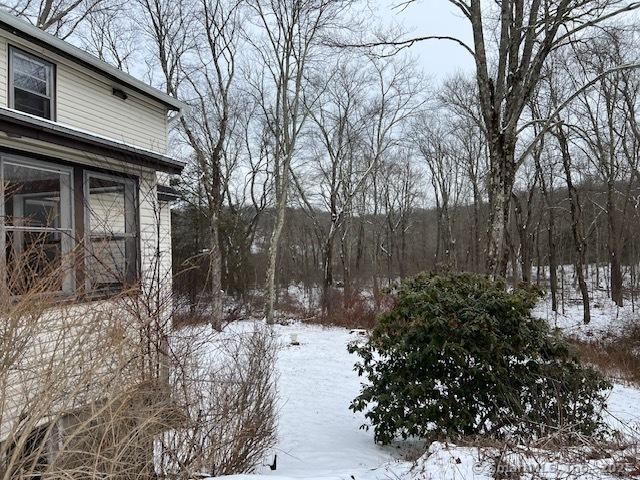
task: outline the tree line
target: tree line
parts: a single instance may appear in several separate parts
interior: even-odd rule
[[[6,6],[42,28],[77,43],[103,59],[140,76],[191,105],[189,111],[171,120],[172,154],[188,160],[188,168],[178,183],[184,197],[174,210],[174,264],[178,293],[193,304],[205,299],[215,316],[222,316],[222,291],[242,297],[255,290],[264,292],[265,317],[272,321],[279,289],[295,282],[320,291],[319,305],[324,312],[345,305],[359,290],[373,290],[377,302],[384,285],[421,270],[439,268],[471,271],[509,277],[512,282],[538,282],[550,290],[554,310],[561,308],[565,280],[575,284],[584,306],[584,321],[589,322],[592,290],[603,289],[618,306],[636,302],[638,250],[636,239],[638,207],[638,77],[636,2],[624,0],[556,0],[552,2],[505,0],[489,5],[479,0],[448,0],[469,26],[471,41],[445,36],[409,37],[380,25],[364,2],[353,0],[138,0],[121,4],[114,0],[35,0]],[[472,56],[474,69],[439,81],[427,78],[412,59],[410,46],[421,41],[453,41]]]

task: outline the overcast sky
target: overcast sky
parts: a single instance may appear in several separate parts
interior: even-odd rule
[[[410,5],[403,11],[393,7],[399,4],[403,0],[378,0],[385,5],[380,8],[380,14],[385,21],[402,25],[412,36],[439,35],[455,36],[471,44],[471,30],[468,22],[451,5],[447,0],[420,0]],[[472,58],[466,50],[452,42],[440,40],[432,40],[416,44],[410,49],[411,53],[421,65],[425,73],[435,80],[441,80],[459,71],[471,71],[473,64]]]

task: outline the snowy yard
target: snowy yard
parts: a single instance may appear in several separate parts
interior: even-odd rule
[[[492,479],[493,463],[487,459],[487,455],[476,448],[450,446],[434,443],[426,454],[416,463],[403,460],[403,450],[391,447],[383,448],[373,443],[373,432],[360,429],[365,420],[362,414],[355,414],[348,409],[349,404],[359,391],[360,380],[352,369],[355,360],[346,350],[347,343],[358,336],[343,329],[297,324],[277,326],[276,331],[281,346],[278,357],[280,410],[279,415],[279,442],[275,451],[255,475],[240,475],[228,478],[248,480],[290,479],[357,480],[430,480]],[[616,383],[609,399],[608,422],[627,436],[640,436],[640,389]],[[568,465],[549,460],[538,466],[537,460],[519,458],[515,462],[524,465],[524,471],[535,471],[539,478],[617,478],[603,473],[614,468],[603,460],[587,460],[583,463]],[[271,462],[277,453],[277,470],[271,471],[267,464]],[[291,346],[291,334],[297,334],[301,345]],[[523,474],[523,478],[534,478]]]
[[[399,461],[397,449],[379,447],[373,441],[373,432],[358,428],[365,422],[363,414],[355,414],[349,410],[349,404],[359,391],[360,380],[352,369],[355,359],[346,351],[347,342],[357,338],[357,334],[350,334],[348,330],[300,324],[286,326],[276,325],[276,332],[281,346],[277,362],[279,379],[278,384],[280,401],[279,420],[279,442],[271,457],[267,458],[259,473],[272,478],[300,478],[347,479],[351,478],[373,480],[389,478],[390,471],[399,472],[407,470],[411,464]],[[277,455],[277,470],[271,471],[266,463],[272,463],[273,455]],[[291,334],[298,334],[299,346],[291,345]],[[256,478],[256,476],[235,476],[235,478]]]

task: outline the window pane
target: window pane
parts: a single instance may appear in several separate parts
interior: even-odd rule
[[[48,62],[42,61],[32,57],[14,51],[12,61],[13,59],[13,69],[16,73],[20,72],[47,82],[49,78],[49,73],[51,66]]]
[[[13,107],[17,110],[48,119],[52,118],[52,99],[54,65],[48,62],[11,48],[12,79],[11,84],[13,96]]]
[[[125,220],[126,214],[126,191],[125,184],[102,178],[90,177],[89,184],[89,197],[91,234],[122,234],[126,233],[126,224]]]
[[[69,272],[63,272],[62,263],[62,232],[47,232],[11,231],[6,234],[7,286],[10,292],[15,295],[25,294],[36,287],[41,291],[61,291],[65,278]]]
[[[47,82],[25,74],[18,72],[14,72],[14,86],[21,89],[47,96]]]
[[[88,276],[91,290],[107,289],[120,289],[135,279],[137,262],[137,252],[134,186],[132,182],[106,178],[90,176],[88,184],[88,201],[91,250],[88,262]]]
[[[42,96],[28,92],[19,88],[14,88],[14,108],[20,111],[48,119],[51,119],[51,100]]]
[[[48,171],[17,164],[5,163],[3,168],[4,174],[5,208],[5,220],[7,225],[30,227],[69,228],[70,225],[66,225],[61,222],[61,185],[70,186],[69,175],[57,172]]]
[[[106,237],[100,238],[92,237],[91,252],[88,264],[90,282],[92,290],[115,289],[122,287],[127,283],[126,252],[125,239],[121,238]]]

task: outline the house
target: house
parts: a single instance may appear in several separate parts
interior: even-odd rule
[[[60,301],[61,305],[87,316],[85,305],[104,311],[113,311],[112,298],[133,287],[170,291],[171,284],[170,203],[175,193],[168,184],[170,176],[181,173],[183,163],[167,155],[169,122],[186,107],[183,103],[71,45],[9,14],[0,12],[0,194],[0,242],[5,253],[0,259],[0,295],[11,298],[18,297],[36,286]],[[10,382],[16,394],[12,397],[0,395],[0,443],[16,433],[17,411],[32,388],[24,386],[24,380],[15,379]],[[54,277],[43,288],[42,279],[48,276]],[[38,361],[47,360],[41,347]],[[86,348],[100,349],[100,344]],[[58,316],[54,308],[53,322]]]

